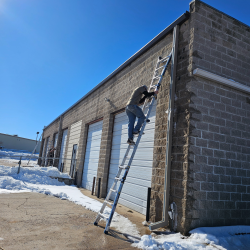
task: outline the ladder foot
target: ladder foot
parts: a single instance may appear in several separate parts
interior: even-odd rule
[[[108,234],[108,231],[104,230],[104,233],[107,234]]]
[[[94,222],[94,225],[97,226],[99,224],[96,222]]]

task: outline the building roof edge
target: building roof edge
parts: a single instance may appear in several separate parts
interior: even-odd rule
[[[144,53],[152,47],[165,36],[170,32],[171,32],[176,25],[180,25],[184,22],[189,18],[190,14],[187,10],[184,14],[183,14],[173,22],[143,47],[133,55],[108,76],[91,90],[75,103],[71,106],[69,108],[56,118],[44,128],[44,130],[53,123],[59,118],[66,113],[75,106],[88,96],[105,83],[135,60]]]

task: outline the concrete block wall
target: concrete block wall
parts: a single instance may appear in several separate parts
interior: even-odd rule
[[[62,130],[70,127],[74,123],[82,119],[82,132],[80,137],[77,166],[77,185],[81,187],[81,179],[84,166],[83,166],[86,147],[88,124],[96,120],[103,119],[103,127],[99,161],[97,178],[101,178],[101,196],[106,197],[109,166],[110,152],[111,154],[112,134],[115,113],[125,108],[128,99],[135,88],[142,85],[150,85],[151,80],[156,63],[159,56],[166,56],[170,53],[172,44],[172,34],[169,34],[160,41],[116,75],[80,102],[74,106],[64,114],[63,114],[61,126]],[[165,114],[166,102],[165,97],[167,84],[165,84],[162,88],[158,101],[161,112]],[[152,201],[158,199],[155,194],[159,193],[157,188],[153,185],[152,190]],[[50,136],[52,129],[48,130],[50,126],[44,130],[44,137]],[[156,132],[161,129],[160,124],[165,122],[161,121],[157,127]],[[61,137],[60,132],[59,133],[58,144],[60,147]],[[165,139],[164,132],[161,136],[163,141]],[[105,101],[105,98],[109,98],[110,102]],[[155,172],[153,173],[158,176],[160,174]],[[159,213],[159,219],[161,219],[161,213]],[[160,198],[161,197],[163,190],[161,190]],[[153,157],[157,157],[157,152]],[[161,119],[160,115],[157,116]],[[69,141],[69,135],[67,139]]]
[[[250,28],[229,16],[215,9],[200,1],[192,1],[190,5],[190,18],[180,26],[178,49],[174,113],[170,193],[170,202],[176,202],[178,210],[178,231],[187,234],[190,229],[200,226],[207,226],[241,224],[249,224],[250,176],[249,158],[250,146],[249,128],[250,120],[249,108],[250,96],[213,82],[192,75],[193,69],[200,68],[250,87],[249,78]],[[77,184],[81,187],[81,183],[88,128],[88,124],[96,120],[103,119],[103,130],[97,178],[102,178],[101,197],[106,196],[110,153],[112,142],[112,131],[115,113],[125,108],[128,99],[133,89],[144,84],[149,85],[158,56],[165,56],[170,52],[172,45],[172,34],[169,34],[124,69],[64,114],[57,126],[59,132],[58,145],[60,145],[63,130],[78,121],[82,120],[82,132],[80,136],[77,170]],[[162,216],[166,144],[167,117],[165,112],[168,108],[168,101],[169,71],[165,77],[158,97],[155,128],[155,143],[153,160],[152,177],[151,209],[150,220],[155,221],[161,220]],[[52,135],[56,129],[54,123],[44,130],[44,138]],[[105,101],[107,97],[111,102]]]
[[[194,34],[194,38],[192,50],[190,54],[190,57],[192,61],[192,70],[198,67],[219,75],[236,81],[248,86],[250,86],[249,78],[250,74],[249,70],[250,66],[250,27],[206,4],[201,1],[193,1],[190,5],[190,11],[192,19],[192,29]]]
[[[193,93],[197,94],[192,99],[194,104],[190,104],[196,111],[191,120],[191,124],[194,128],[193,133],[190,134],[190,145],[189,149],[190,159],[190,187],[189,191],[192,195],[194,199],[193,206],[190,210],[189,216],[192,216],[192,227],[203,226],[214,226],[246,224],[250,223],[250,143],[250,105],[246,101],[249,95],[233,90],[229,88],[197,77],[196,81],[190,83]]]
[[[188,169],[188,179],[186,191],[189,199],[186,209],[186,217],[190,224],[187,230],[202,226],[245,225],[250,223],[250,140],[250,106],[248,102],[250,96],[239,91],[199,77],[190,77],[191,79],[186,87],[191,96],[189,106],[190,114],[190,123]],[[250,86],[249,81],[250,74],[249,70],[250,42],[250,28],[245,25],[200,1],[193,1],[190,6],[193,41],[189,69],[191,76],[193,69],[200,68],[238,82],[244,85]]]
[[[180,27],[177,57],[176,77],[174,110],[172,140],[172,155],[170,181],[170,203],[175,202],[177,206],[178,215],[177,230],[183,233],[188,232],[188,229],[191,222],[187,215],[187,208],[192,206],[193,197],[187,194],[187,187],[189,180],[189,157],[190,135],[192,131],[192,127],[190,123],[190,118],[193,110],[190,109],[190,105],[192,94],[187,87],[190,81],[190,65],[192,63],[189,56],[192,50],[194,37],[192,26],[193,20],[191,15],[190,18]]]

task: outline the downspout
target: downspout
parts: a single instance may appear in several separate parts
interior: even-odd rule
[[[173,119],[174,99],[175,91],[176,71],[177,61],[178,43],[179,29],[179,25],[174,26],[173,35],[172,57],[171,74],[171,75],[169,91],[169,102],[168,109],[166,112],[168,116],[167,125],[166,151],[165,173],[164,186],[163,212],[162,219],[161,221],[154,223],[149,224],[149,229],[152,230],[156,229],[160,227],[168,226],[168,215],[169,217],[168,210],[169,208],[170,178],[171,162],[172,144]]]

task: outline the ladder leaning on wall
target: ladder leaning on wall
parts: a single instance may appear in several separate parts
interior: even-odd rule
[[[134,145],[128,145],[128,147],[121,163],[114,181],[111,187],[95,220],[94,225],[97,225],[100,219],[106,219],[106,226],[104,232],[106,234],[108,234],[109,229],[120,195],[125,181],[131,165],[135,154],[139,144],[141,137],[146,126],[146,122],[149,117],[151,111],[155,100],[155,95],[147,102],[145,101],[142,109],[146,118],[141,128],[140,132],[136,141]],[[167,57],[163,58],[159,57],[157,62],[152,80],[150,86],[149,90],[152,89],[157,90],[160,88],[162,79],[172,58],[172,50]],[[112,208],[109,216],[104,215],[104,210],[107,205],[110,205]],[[113,203],[110,202],[110,200],[112,193],[115,193],[116,195]],[[118,190],[114,188],[119,181],[120,183]],[[125,170],[121,179],[120,177],[122,170]],[[128,157],[129,153],[132,148],[132,153],[130,157]],[[128,163],[126,165],[125,163],[128,159]],[[157,84],[154,83],[157,81]]]

